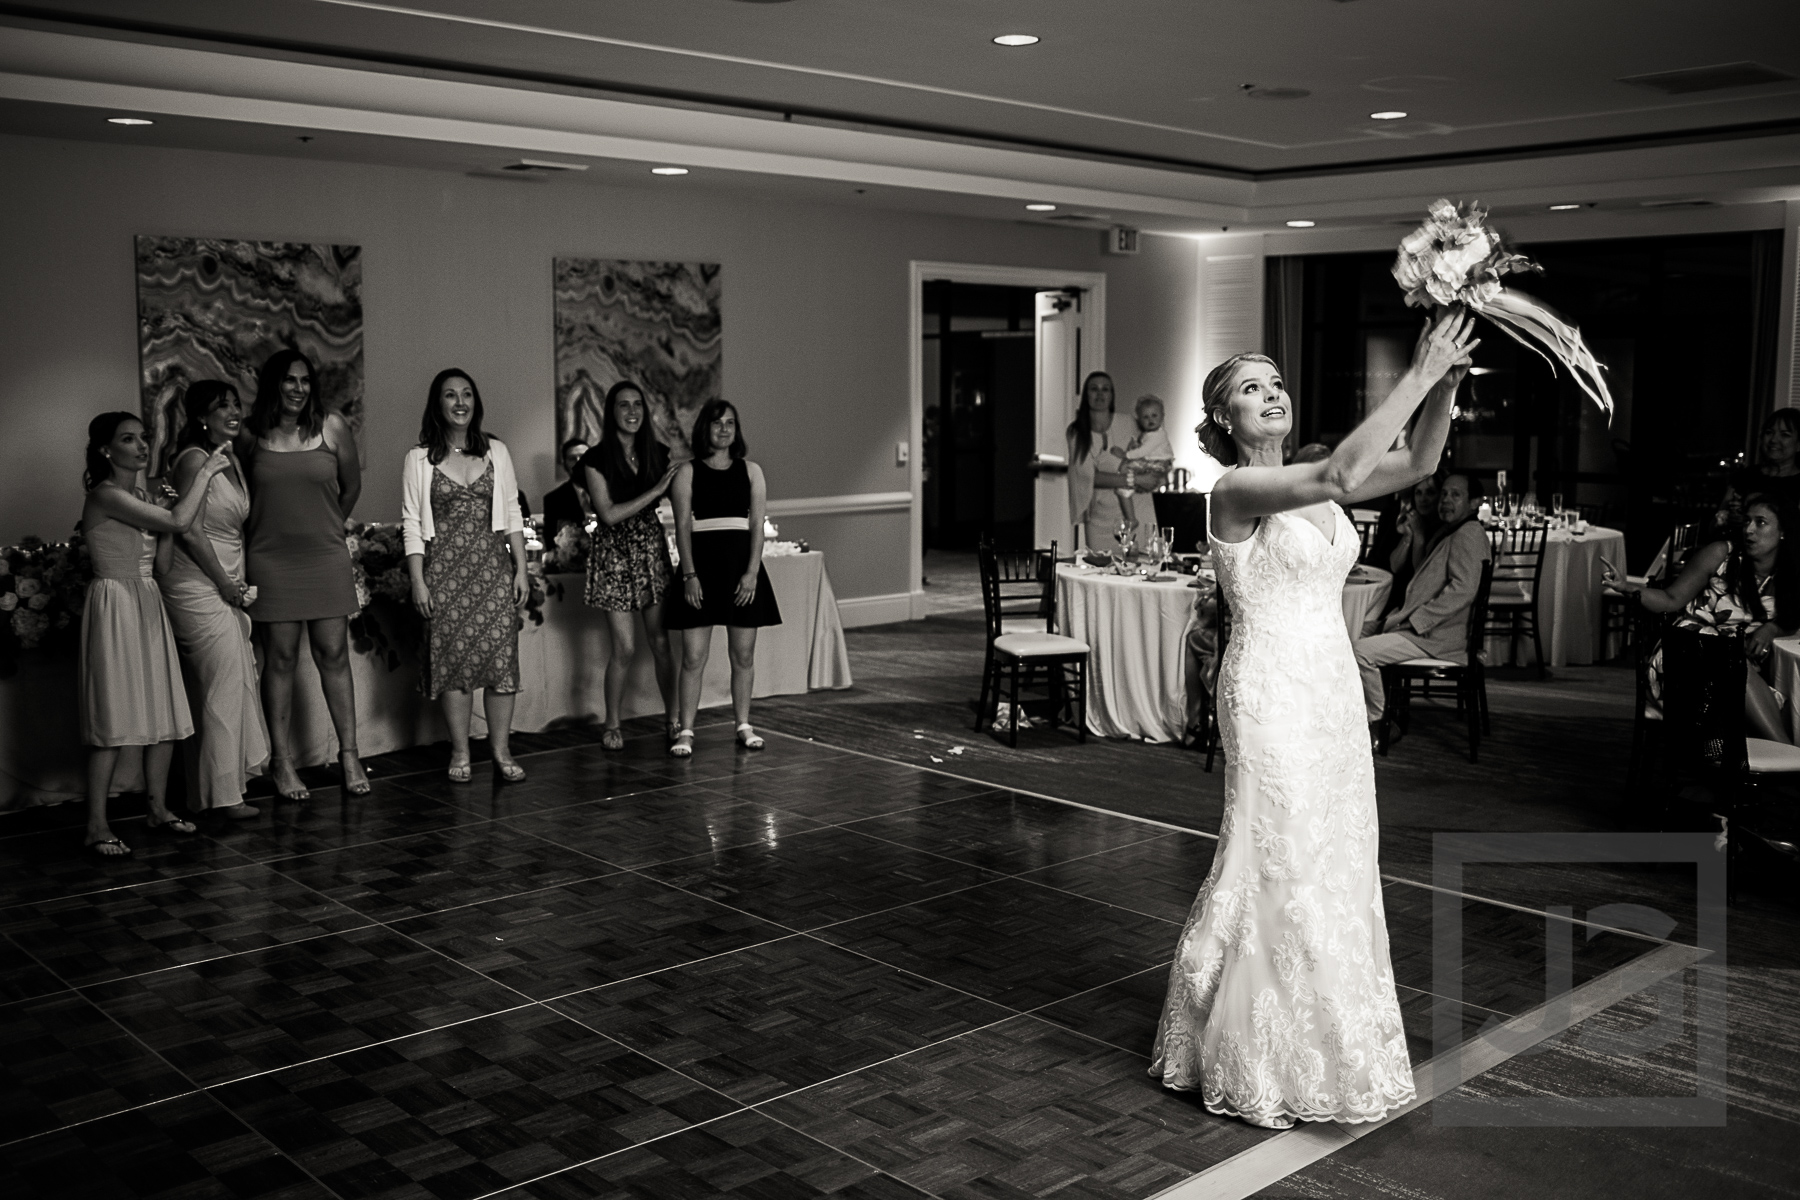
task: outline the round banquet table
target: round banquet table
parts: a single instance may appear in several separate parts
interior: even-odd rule
[[[1780,692],[1785,701],[1785,709],[1791,737],[1800,745],[1800,704],[1795,701],[1800,691],[1800,636],[1775,639],[1771,646],[1769,673],[1771,686]]]
[[[1547,535],[1539,608],[1540,629],[1548,666],[1585,665],[1605,659],[1599,557],[1604,556],[1622,570],[1624,566],[1625,539],[1621,531],[1592,525],[1585,534],[1575,535],[1563,529]],[[1510,663],[1513,650],[1508,637],[1490,638],[1487,650],[1489,664]],[[1518,638],[1517,662],[1527,665],[1536,660],[1530,637]]]
[[[1087,728],[1096,735],[1164,742],[1179,739],[1186,723],[1186,635],[1203,592],[1188,575],[1155,582],[1113,574],[1107,569],[1057,565],[1057,624],[1060,633],[1086,642],[1090,648],[1086,682]],[[1393,576],[1377,568],[1361,567],[1346,582],[1343,601],[1346,624],[1353,639],[1360,635],[1362,623],[1383,609]]]

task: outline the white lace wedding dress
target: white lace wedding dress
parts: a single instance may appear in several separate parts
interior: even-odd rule
[[[1334,504],[1332,542],[1304,517],[1282,514],[1262,519],[1248,540],[1210,547],[1234,622],[1219,677],[1219,717],[1224,753],[1224,808],[1215,858],[1178,942],[1150,1071],[1172,1089],[1199,1090],[1208,1110],[1277,1129],[1299,1120],[1372,1121],[1414,1097],[1414,1085],[1391,968],[1377,865],[1378,841],[1373,769],[1360,683],[1342,613],[1341,589],[1360,548],[1356,529]]]

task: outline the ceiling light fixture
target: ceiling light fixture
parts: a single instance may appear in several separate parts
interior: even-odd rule
[[[1560,204],[1553,204],[1548,206],[1550,211],[1565,211],[1578,210],[1584,206],[1578,203],[1562,203]]]
[[[1397,120],[1406,118],[1408,113],[1396,110],[1385,110],[1369,114],[1370,119],[1386,121],[1387,120]]]
[[[154,125],[153,121],[149,119],[130,117],[107,118],[107,123],[124,126],[145,126]]]
[[[650,169],[652,174],[662,176],[681,176],[689,173],[689,169],[682,167],[677,167],[665,166]]]
[[[1289,228],[1312,228],[1317,223],[1311,220],[1300,219],[1298,220],[1290,220],[1285,223]]]
[[[1026,211],[1039,212],[1051,212],[1056,210],[1057,205],[1046,203],[1033,203],[1025,205]]]
[[[1037,36],[1026,34],[1005,34],[992,39],[995,44],[1005,47],[1019,47],[1037,44],[1040,40]]]

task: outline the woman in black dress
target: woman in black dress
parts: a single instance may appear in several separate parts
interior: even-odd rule
[[[682,584],[681,596],[666,605],[665,625],[682,631],[683,657],[679,687],[681,727],[669,752],[678,758],[691,756],[702,677],[708,659],[713,625],[726,625],[731,667],[731,689],[738,743],[749,750],[761,749],[764,743],[749,722],[757,627],[781,624],[779,609],[761,560],[767,491],[761,467],[745,459],[746,449],[735,408],[723,399],[704,404],[695,423],[692,439],[695,458],[679,467],[672,488]]]

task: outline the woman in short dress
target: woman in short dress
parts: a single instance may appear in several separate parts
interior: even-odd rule
[[[258,392],[247,426],[253,440],[247,579],[259,594],[248,610],[261,638],[264,655],[262,693],[272,747],[270,771],[279,796],[300,801],[310,796],[297,774],[291,718],[297,661],[303,634],[308,641],[337,737],[345,787],[351,795],[367,795],[370,787],[358,753],[355,702],[349,659],[348,618],[360,611],[343,524],[361,492],[360,465],[349,424],[325,408],[311,361],[291,348],[269,357],[259,374]]]
[[[200,734],[187,743],[186,758],[190,811],[212,810],[235,819],[254,818],[260,811],[243,801],[247,779],[263,772],[269,759],[269,745],[260,701],[250,619],[245,611],[254,595],[244,578],[244,528],[251,507],[245,480],[232,448],[243,421],[242,405],[235,387],[208,379],[191,384],[182,400],[186,417],[170,473],[175,488],[183,498],[198,487],[203,493],[199,519],[174,540],[171,565],[160,581],[163,600],[177,638]],[[217,448],[229,465],[202,484],[200,470]]]
[[[404,463],[402,525],[414,605],[427,622],[427,650],[420,684],[428,697],[441,700],[452,746],[448,778],[462,784],[473,778],[469,742],[474,690],[483,690],[490,753],[503,780],[521,782],[526,774],[510,752],[510,729],[519,682],[516,615],[530,593],[517,478],[505,444],[482,430],[483,405],[469,373],[453,368],[439,372],[429,388],[418,446],[408,451]]]
[[[606,712],[601,744],[605,750],[623,750],[622,705],[628,671],[636,652],[636,623],[641,615],[667,717],[671,741],[681,728],[672,660],[663,618],[663,597],[672,576],[664,530],[656,514],[657,503],[668,490],[675,474],[667,449],[653,437],[645,396],[635,383],[620,380],[608,391],[603,405],[603,435],[581,460],[582,474],[598,520],[588,564],[586,604],[606,611],[612,646],[604,677]]]
[[[166,782],[175,742],[193,735],[193,724],[181,680],[177,645],[152,571],[160,558],[166,566],[167,535],[187,532],[199,514],[209,481],[229,464],[222,452],[215,450],[194,467],[194,485],[170,511],[149,502],[135,484],[150,455],[142,421],[131,413],[113,412],[97,415],[89,424],[84,483],[87,494],[81,522],[94,573],[83,604],[79,669],[79,730],[82,744],[89,747],[85,846],[101,858],[125,858],[133,852],[110,828],[106,809],[119,746],[144,746],[149,829],[192,836],[197,826],[175,817],[166,806]]]
[[[753,751],[765,745],[750,723],[757,627],[781,624],[779,608],[762,563],[766,489],[762,468],[747,459],[736,408],[722,399],[703,404],[691,435],[695,458],[679,467],[672,484],[683,592],[666,607],[665,622],[669,628],[682,630],[683,660],[680,676],[681,727],[669,752],[676,757],[691,757],[702,678],[709,654],[713,626],[726,625],[731,668],[731,690],[738,744]]]

